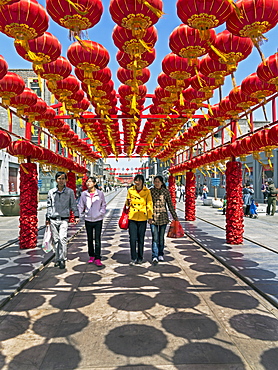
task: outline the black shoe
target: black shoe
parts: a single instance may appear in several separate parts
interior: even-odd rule
[[[59,264],[60,269],[65,269],[65,261],[60,261],[60,266]]]
[[[136,264],[140,264],[140,266],[143,262],[143,260],[138,260],[137,259]]]
[[[60,261],[56,261],[54,265],[56,267],[60,266]]]

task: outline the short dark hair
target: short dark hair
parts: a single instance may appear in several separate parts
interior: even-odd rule
[[[144,183],[145,179],[144,181],[144,176],[140,174],[138,174],[134,177],[134,181],[139,180],[143,181],[142,182],[143,185]]]
[[[65,179],[67,179],[67,174],[63,171],[58,171],[55,176],[55,180],[59,179],[57,178],[63,175],[65,175]]]

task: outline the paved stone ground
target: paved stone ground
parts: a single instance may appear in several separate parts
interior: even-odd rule
[[[109,204],[109,212],[105,220],[103,236],[103,268],[86,264],[88,258],[85,233],[81,232],[69,245],[69,259],[65,272],[55,267],[51,263],[32,279],[21,292],[5,305],[0,318],[0,367],[4,370],[105,369],[118,370],[122,369],[151,370],[159,369],[172,370],[224,370],[229,369],[276,370],[278,361],[278,315],[276,309],[193,241],[187,238],[177,239],[167,239],[166,261],[154,267],[150,263],[150,232],[147,230],[145,262],[142,266],[129,267],[129,247],[127,231],[120,231],[117,225],[125,194],[123,192]]]

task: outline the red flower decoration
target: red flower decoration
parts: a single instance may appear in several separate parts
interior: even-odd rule
[[[196,181],[195,174],[190,171],[186,173],[186,186],[185,197],[186,195],[185,204],[185,220],[188,221],[195,221],[196,218],[195,213],[195,208],[196,210],[195,203],[195,193]]]

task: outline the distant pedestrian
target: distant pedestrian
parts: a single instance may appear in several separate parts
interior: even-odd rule
[[[79,223],[79,214],[73,190],[67,187],[66,188],[67,174],[64,172],[60,171],[55,174],[55,179],[57,183],[57,187],[52,189],[48,192],[47,202],[46,225],[50,225],[52,235],[54,244],[55,256],[55,266],[59,266],[61,270],[65,268],[67,257],[67,239],[68,223],[71,209],[73,211],[75,218],[75,224]]]
[[[103,221],[106,211],[106,203],[104,195],[102,191],[98,190],[97,185],[97,181],[95,177],[89,177],[86,184],[88,189],[82,192],[78,206],[80,215],[80,217],[84,217],[85,221],[85,226],[87,234],[88,244],[88,249],[89,259],[88,263],[93,263],[97,266],[102,267],[101,258],[101,233],[102,229]]]
[[[180,191],[179,202],[183,201],[184,203],[185,197],[185,186],[182,184],[180,187]]]
[[[202,190],[202,195],[203,199],[207,199],[209,190],[208,189],[207,185],[205,184],[204,183]]]
[[[250,207],[253,199],[254,189],[253,191],[253,187],[252,183],[251,185],[247,183],[247,184],[244,185],[243,190],[243,198],[244,210],[244,214],[246,217],[251,216],[250,211]]]
[[[222,214],[225,215],[226,215],[226,211],[227,203],[226,195],[225,195],[223,200],[222,201]]]
[[[268,188],[267,192],[268,194],[267,207],[266,214],[269,215],[274,216],[274,215],[276,211],[276,204],[278,191],[276,188],[272,179],[269,179],[268,182]]]
[[[262,194],[263,192],[264,203],[267,203],[268,193],[268,182],[266,181],[262,184],[261,188]]]

